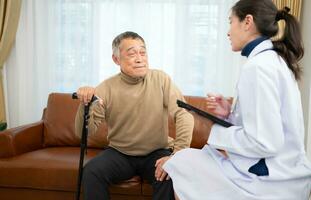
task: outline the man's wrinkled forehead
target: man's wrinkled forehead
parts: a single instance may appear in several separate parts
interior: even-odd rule
[[[140,39],[136,38],[137,39],[127,38],[125,39],[123,39],[120,44],[120,50],[123,50],[128,52],[129,51],[133,49],[146,49],[145,43]]]

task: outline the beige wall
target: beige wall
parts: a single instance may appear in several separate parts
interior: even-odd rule
[[[303,68],[304,72],[303,79],[300,84],[300,87],[302,95],[302,101],[304,113],[305,123],[305,130],[306,134],[305,141],[308,157],[310,161],[311,159],[311,90],[310,92],[311,86],[311,25],[310,21],[311,17],[311,1],[309,0],[304,0],[302,4],[302,10],[301,21],[302,33],[304,42],[305,52],[304,58],[302,60],[301,65]]]

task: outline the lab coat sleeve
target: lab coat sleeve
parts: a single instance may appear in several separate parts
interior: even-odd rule
[[[271,157],[277,154],[284,145],[284,135],[282,127],[281,108],[281,104],[278,77],[275,67],[252,65],[249,64],[242,69],[237,89],[238,89],[238,99],[239,109],[232,114],[240,114],[242,119],[240,125],[230,127],[226,128],[216,124],[213,126],[208,140],[208,144],[216,148],[226,150],[229,154],[233,153],[252,158],[256,158]]]

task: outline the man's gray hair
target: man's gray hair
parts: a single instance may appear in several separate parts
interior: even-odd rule
[[[120,51],[120,44],[122,40],[130,38],[131,39],[140,39],[145,45],[145,42],[143,38],[141,36],[134,32],[128,31],[123,33],[122,33],[115,37],[112,43],[112,47],[113,55],[117,57],[119,57]]]

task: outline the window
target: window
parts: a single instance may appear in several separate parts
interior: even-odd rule
[[[236,0],[97,0],[35,0],[31,1],[23,1],[21,15],[15,45],[7,62],[6,75],[10,126],[15,126],[26,123],[36,121],[41,118],[42,109],[46,106],[46,102],[49,92],[74,92],[78,87],[86,85],[95,86],[108,77],[119,72],[119,68],[113,62],[111,58],[111,43],[115,36],[125,31],[134,31],[141,35],[146,41],[150,67],[163,70],[171,76],[173,80],[185,95],[205,96],[207,92],[217,92],[231,97],[234,93],[240,62],[240,56],[233,54],[227,37],[228,25],[228,17],[231,7]],[[33,112],[26,111],[30,107]],[[26,109],[23,113],[22,107]]]

